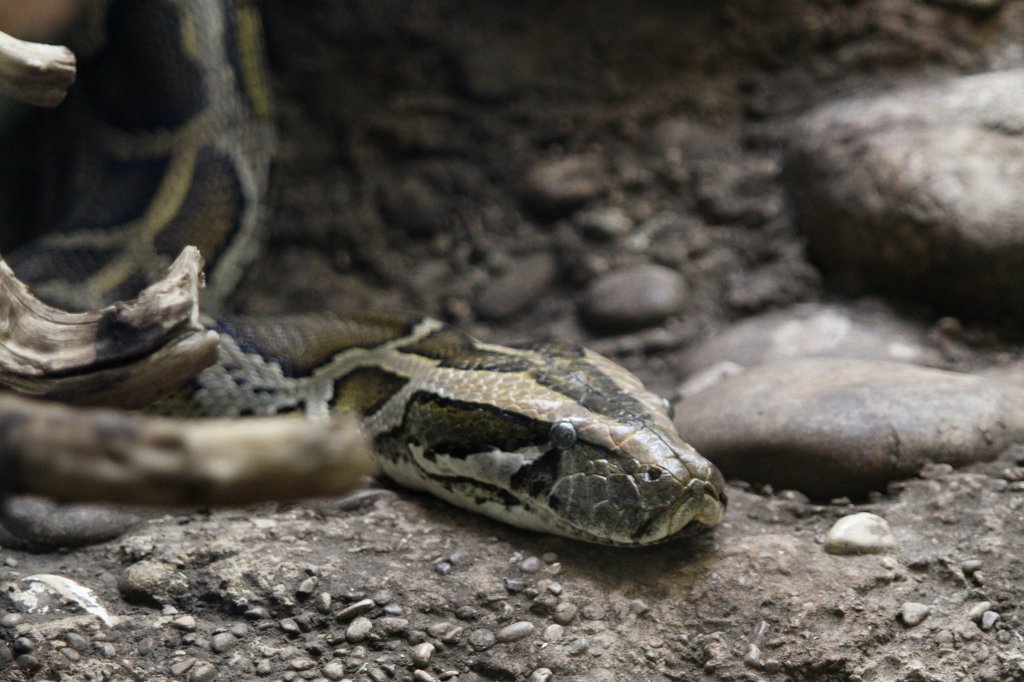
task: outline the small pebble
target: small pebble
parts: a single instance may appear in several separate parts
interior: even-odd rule
[[[345,622],[371,611],[375,606],[375,602],[371,599],[363,599],[347,606],[340,611],[336,617],[338,621]]]
[[[373,626],[372,622],[367,618],[361,616],[354,619],[350,624],[346,630],[345,636],[347,641],[351,643],[356,643],[364,641],[370,632]]]
[[[14,659],[19,668],[26,672],[32,674],[40,670],[42,665],[36,657],[31,654],[23,654]]]
[[[297,596],[301,598],[307,598],[313,593],[316,588],[319,580],[314,576],[310,576],[302,581],[296,591]]]
[[[978,626],[984,631],[988,631],[993,627],[1000,617],[998,613],[990,610],[983,612]]]
[[[970,576],[982,568],[982,561],[977,559],[970,559],[962,562],[960,566],[965,576]]]
[[[560,602],[554,609],[553,618],[557,624],[564,626],[569,625],[575,618],[578,612],[578,607],[574,604],[570,602]]]
[[[332,603],[332,595],[328,592],[321,592],[317,598],[316,608],[318,612],[325,615],[330,612]]]
[[[494,634],[488,630],[482,629],[476,629],[469,633],[468,640],[471,647],[478,651],[483,651],[493,646],[496,640]]]
[[[505,578],[504,581],[505,589],[510,593],[514,594],[523,591],[527,585],[523,580],[517,579]],[[2,624],[1,620],[0,624]]]
[[[413,672],[413,677],[416,682],[437,682],[435,677],[423,670],[418,669]]]
[[[0,626],[7,628],[13,628],[20,624],[22,620],[21,614],[15,613],[8,613],[1,617],[0,618]]]
[[[446,621],[442,621],[430,625],[427,629],[428,634],[433,637],[438,638],[442,637],[447,632],[452,625]]]
[[[573,220],[581,229],[586,236],[599,240],[611,240],[628,234],[634,228],[634,223],[624,211],[616,206],[583,211],[574,216]]]
[[[523,560],[520,565],[520,569],[522,572],[531,574],[539,572],[541,565],[540,559],[534,556],[530,556]]]
[[[255,607],[248,609],[243,613],[244,617],[250,620],[261,620],[270,618],[270,614],[268,609],[260,606],[261,607]]]
[[[343,680],[345,677],[345,670],[344,665],[337,661],[330,661],[322,669],[322,674],[329,680],[337,682]]]
[[[4,562],[5,566],[12,568],[16,568],[19,564],[18,560],[13,557],[5,557]]]
[[[616,270],[599,276],[589,285],[584,297],[581,312],[584,320],[591,329],[602,332],[627,332],[656,325],[672,315],[681,312],[686,302],[687,287],[682,275],[661,265],[642,264]]]
[[[295,619],[291,618],[285,618],[278,622],[281,630],[290,635],[296,635],[301,634],[301,629]]]
[[[237,640],[234,635],[229,632],[223,632],[214,635],[211,639],[211,649],[216,653],[221,654],[226,652],[233,648],[237,642]]]
[[[531,673],[528,682],[550,682],[553,678],[553,674],[551,670],[547,668],[538,668]]]
[[[393,600],[394,597],[392,592],[383,588],[377,592],[371,597],[374,603],[380,606],[384,606]]]
[[[424,642],[413,647],[412,657],[414,665],[419,668],[424,668],[428,666],[432,658],[435,651],[434,645],[428,642]]]
[[[560,640],[564,634],[564,630],[563,626],[556,623],[547,626],[543,634],[543,639],[548,642],[554,642]]]
[[[992,606],[991,601],[982,601],[975,604],[968,612],[968,616],[974,623],[979,623],[984,613],[990,610]]]
[[[901,605],[900,617],[903,623],[908,627],[913,627],[923,622],[930,612],[930,606],[916,602],[906,602]]]
[[[558,557],[557,553],[553,552],[545,552],[542,556],[543,561],[549,564],[553,563],[558,561]]]
[[[586,637],[580,636],[572,639],[563,646],[563,648],[567,654],[573,656],[585,653],[589,647],[589,643]]]
[[[563,588],[561,584],[557,582],[552,582],[547,586],[547,590],[552,594],[556,596],[560,596],[563,592]]]
[[[171,674],[175,677],[179,677],[189,670],[195,665],[196,661],[194,658],[186,658],[182,660],[174,663],[170,667]]]
[[[564,215],[603,194],[607,180],[601,161],[597,157],[589,155],[575,155],[538,162],[528,173],[525,179],[524,201],[533,209],[548,216]]]
[[[649,612],[650,608],[644,600],[640,599],[634,599],[629,604],[630,611],[637,615],[643,615]]]
[[[836,521],[825,538],[825,551],[834,555],[872,554],[896,551],[898,547],[887,521],[877,515],[865,512],[861,512],[842,517]]]
[[[189,682],[212,682],[217,676],[217,669],[209,663],[205,662],[199,662],[191,670],[189,677]]]
[[[196,621],[194,617],[189,615],[185,615],[171,621],[171,626],[179,630],[190,632],[196,630]]]
[[[534,629],[534,625],[527,621],[519,621],[504,627],[497,632],[495,637],[498,642],[511,642],[520,640],[530,635]]]
[[[406,619],[395,617],[384,617],[379,620],[380,629],[387,635],[399,635],[407,630],[409,623]]]
[[[288,664],[290,668],[296,671],[302,671],[309,670],[316,667],[316,662],[311,658],[307,656],[298,656],[289,660]]]

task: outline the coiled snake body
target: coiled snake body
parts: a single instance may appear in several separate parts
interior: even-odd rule
[[[368,314],[310,313],[270,318],[219,317],[209,323],[221,336],[218,362],[195,378],[189,392],[190,407],[206,415],[241,416],[300,410],[315,418],[343,409],[360,414],[375,443],[382,471],[398,482],[514,525],[598,543],[634,545],[657,542],[718,523],[725,505],[722,475],[677,435],[663,402],[623,368],[585,349],[548,344],[505,347],[481,342],[435,319]],[[273,133],[258,14],[249,0],[112,0],[87,36],[95,46],[82,66],[77,95],[65,105],[77,131],[61,196],[68,197],[52,232],[14,255],[12,265],[40,296],[65,306],[84,308],[132,295],[158,275],[185,244],[198,245],[208,265],[205,307],[217,310],[259,248],[261,206],[273,149]]]

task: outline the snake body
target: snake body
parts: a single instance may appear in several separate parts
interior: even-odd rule
[[[317,419],[342,409],[359,414],[376,447],[381,470],[397,482],[517,526],[603,544],[642,545],[692,533],[720,521],[725,505],[721,473],[676,434],[665,403],[622,367],[586,349],[549,343],[503,346],[481,342],[440,321],[421,317],[320,312],[261,318],[222,316],[208,320],[221,337],[218,363],[196,376],[187,392],[188,409],[204,415],[238,417],[300,410]],[[256,8],[247,0],[110,0],[88,37],[95,47],[82,66],[79,93],[67,106],[76,141],[60,196],[69,197],[51,232],[13,256],[12,265],[43,299],[83,309],[131,295],[160,273],[184,244],[198,244],[209,267],[205,308],[217,310],[237,282],[261,243],[261,208],[273,147],[272,118]]]

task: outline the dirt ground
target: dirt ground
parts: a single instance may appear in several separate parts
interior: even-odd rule
[[[262,1],[280,120],[280,146],[270,200],[271,244],[237,299],[241,311],[400,309],[435,314],[489,340],[511,341],[550,336],[585,343],[620,360],[665,396],[681,385],[686,349],[738,319],[795,302],[842,299],[805,255],[779,179],[781,143],[793,117],[839,95],[882,91],[895,85],[1023,64],[1024,3],[1010,1],[996,14],[969,8],[991,3],[827,0],[512,2],[357,0],[351,3]],[[619,680],[1024,680],[1024,500],[1019,479],[1024,456],[1010,451],[996,462],[955,471],[939,465],[860,502],[813,503],[799,493],[730,483],[727,521],[702,537],[640,551],[600,548],[512,529],[404,491],[386,490],[357,499],[245,510],[158,514],[116,541],[51,555],[0,550],[0,585],[35,574],[59,574],[90,588],[119,623],[111,628],[64,606],[42,616],[0,607],[0,680],[90,680]],[[628,334],[598,335],[579,320],[588,284],[617,266],[657,263],[682,273],[688,286],[684,310],[656,328]],[[822,551],[823,537],[835,519],[854,511],[871,511],[891,520],[900,549],[896,554],[837,558]],[[590,227],[594,211],[612,211],[632,227],[624,237]],[[496,305],[488,287],[504,276],[530,294]],[[907,602],[930,605],[927,619],[911,627],[899,614]],[[530,181],[553,164],[554,187]],[[979,624],[986,609],[1000,615],[986,630]],[[910,302],[926,324],[935,316]]]

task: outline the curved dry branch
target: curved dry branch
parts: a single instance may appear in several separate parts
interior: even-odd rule
[[[34,106],[54,107],[62,102],[76,77],[76,56],[66,47],[19,40],[0,31],[0,93]]]
[[[328,420],[313,421],[297,416],[220,420],[180,420],[142,416],[113,410],[78,408],[0,394],[0,480],[3,494],[34,493],[65,502],[100,501],[155,505],[225,505],[340,494],[352,489],[371,468],[370,448],[355,415],[341,415]]]
[[[199,323],[198,301],[202,278],[202,258],[195,247],[186,247],[168,270],[164,278],[141,293],[137,298],[85,313],[69,313],[50,306],[37,299],[0,258],[0,386],[26,395],[81,404],[139,408],[167,395],[215,361],[218,337]]]

